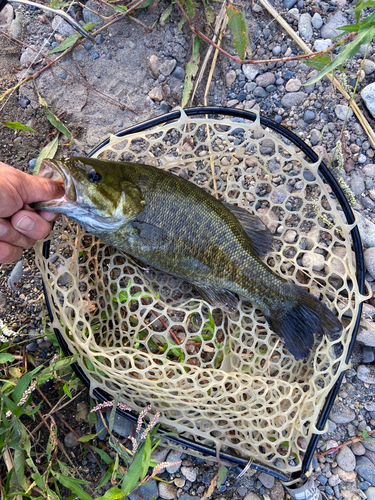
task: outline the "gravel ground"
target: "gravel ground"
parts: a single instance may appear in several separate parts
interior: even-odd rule
[[[180,103],[185,69],[191,53],[191,35],[185,24],[181,31],[177,27],[180,17],[176,5],[165,25],[156,24],[151,32],[128,19],[113,25],[96,38],[97,45],[86,42],[35,80],[35,85],[55,114],[60,115],[75,137],[70,154],[86,154],[107,135],[164,113]],[[287,127],[328,158],[332,155],[348,110],[348,103],[325,78],[315,85],[301,86],[317,73],[303,61],[275,62],[267,64],[243,66],[219,55],[208,97],[208,104],[248,110],[257,109],[264,116]],[[327,432],[320,437],[317,453],[334,448],[375,428],[375,336],[373,324],[375,299],[370,299],[365,305],[364,314],[365,320],[354,348],[352,359],[328,421]],[[26,251],[22,266],[0,266],[0,317],[16,329],[23,327],[22,335],[27,351],[42,359],[48,359],[55,351],[52,343],[42,337],[43,303],[41,277],[33,263],[33,251]],[[4,90],[17,82],[32,61],[30,72],[36,72],[41,66],[34,54],[44,45],[44,54],[73,32],[67,23],[58,24],[53,16],[22,7],[17,10],[8,7],[0,19],[3,29],[26,45],[22,47],[1,35],[0,86]],[[355,195],[355,209],[360,218],[360,230],[365,250],[366,280],[375,292],[375,149],[350,109],[344,135],[346,144],[344,180]],[[375,439],[371,437],[313,459],[313,478],[318,489],[330,499],[375,499]],[[1,159],[28,172],[34,167],[37,154],[46,143],[51,129],[40,108],[32,82],[28,82],[9,98],[0,109],[1,120],[16,120],[34,127],[39,134],[34,137],[5,129],[0,130]],[[336,26],[354,23],[353,2],[338,0],[327,2],[316,0],[284,0],[273,4],[288,23],[314,51],[328,46],[337,33]],[[218,467],[183,453],[181,465],[161,476],[171,484],[150,482],[150,486],[129,498],[153,498],[191,500],[202,497]],[[246,3],[244,7],[251,37],[253,55],[257,60],[301,54],[300,50],[260,4]],[[236,479],[240,470],[232,469],[226,481],[212,496],[217,499],[280,500],[286,495],[279,481],[263,473]],[[360,73],[360,82],[355,99],[373,128],[375,124],[375,46],[371,45]],[[137,14],[137,19],[151,27],[169,4],[161,1]],[[360,53],[346,64],[347,84],[353,85],[365,51],[363,46]],[[107,16],[110,8],[90,0],[85,5]],[[84,22],[101,21],[89,10],[83,10]],[[83,458],[81,465],[89,477],[95,465]],[[161,452],[160,459],[172,461],[174,452],[167,449]],[[203,84],[198,91],[194,105],[203,105]],[[227,35],[223,40],[223,49],[235,53]],[[76,442],[65,440],[66,448],[78,446]],[[74,6],[72,11],[80,16],[80,9]]]

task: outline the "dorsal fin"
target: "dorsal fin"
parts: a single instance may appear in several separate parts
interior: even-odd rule
[[[240,207],[226,203],[223,203],[236,217],[241,224],[244,230],[251,240],[251,248],[258,256],[262,257],[272,250],[273,236],[267,228],[256,215],[252,215],[246,210]]]

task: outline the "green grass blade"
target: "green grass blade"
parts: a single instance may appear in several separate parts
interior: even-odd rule
[[[19,122],[15,122],[5,121],[6,122],[2,122],[4,126],[11,129],[15,129],[29,132],[34,133],[35,133],[35,130]]]
[[[38,173],[43,160],[46,159],[50,159],[54,158],[58,148],[58,136],[56,136],[55,139],[45,146],[40,152],[35,165],[33,172],[34,175],[37,175]]]
[[[193,88],[193,79],[198,71],[200,58],[199,51],[199,45],[200,41],[199,37],[195,37],[193,43],[193,48],[191,57],[189,62],[186,66],[185,78],[182,98],[182,102],[181,106],[184,107],[187,105],[191,92]]]

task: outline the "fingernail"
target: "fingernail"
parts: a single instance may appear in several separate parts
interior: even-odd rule
[[[30,231],[33,229],[34,229],[36,224],[34,220],[27,216],[23,216],[18,222],[16,226],[16,230],[17,229],[25,231]]]
[[[0,237],[6,234],[8,230],[7,226],[4,224],[0,222]]]
[[[49,221],[53,220],[56,216],[56,214],[52,212],[43,212],[43,218],[47,221]]]

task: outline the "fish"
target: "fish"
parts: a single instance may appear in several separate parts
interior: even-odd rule
[[[229,313],[233,313],[239,306],[239,296],[249,301],[262,312],[272,331],[280,337],[287,350],[297,359],[304,359],[309,356],[314,345],[314,335],[331,335],[342,330],[341,322],[328,307],[299,286],[274,273],[261,259],[272,249],[273,237],[257,216],[240,207],[221,202],[200,187],[177,175],[153,166],[127,162],[110,161],[80,157],[73,157],[61,160],[43,160],[39,175],[63,179],[65,193],[61,198],[34,204],[32,208],[63,214],[111,246],[130,255],[142,265],[156,269],[191,283],[203,299]]]

